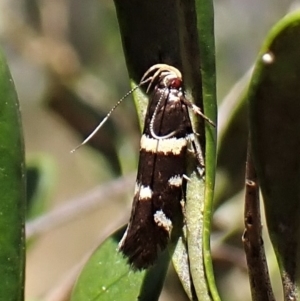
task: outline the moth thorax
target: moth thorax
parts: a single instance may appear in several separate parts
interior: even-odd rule
[[[169,92],[168,98],[168,102],[180,102],[183,95],[182,91],[177,89],[170,89]]]

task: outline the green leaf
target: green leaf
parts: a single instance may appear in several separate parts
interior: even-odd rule
[[[186,211],[187,244],[187,248],[189,259],[190,267],[189,267],[192,278],[193,283],[198,300],[204,300],[210,301],[211,299],[209,292],[208,284],[206,280],[205,272],[204,259],[203,245],[204,221],[203,213],[204,203],[203,201],[204,197],[205,185],[204,181],[199,180],[197,174],[194,173],[188,177],[191,179],[187,192],[187,200],[185,209]]]
[[[238,80],[225,97],[218,108],[218,139],[217,152],[218,172],[217,176],[218,182],[218,188],[215,190],[214,205],[215,210],[222,205],[222,203],[234,196],[244,188],[245,182],[245,157],[247,152],[248,130],[249,132],[248,121],[248,106],[247,97],[248,87],[253,70],[253,68],[250,68],[245,75]],[[232,152],[234,146],[236,155],[232,156]]]
[[[201,68],[203,91],[203,105],[205,114],[214,120],[217,120],[216,78],[215,59],[214,28],[214,19],[213,2],[205,0],[197,0],[196,3],[197,19],[197,23],[199,39],[199,46],[201,58]],[[209,288],[210,295],[214,301],[220,300],[214,277],[211,254],[210,243],[211,223],[213,211],[213,203],[215,179],[216,167],[216,146],[217,134],[216,129],[205,123],[205,180],[204,203],[203,230],[203,253],[204,259],[205,275]],[[201,293],[197,295],[201,301]]]
[[[23,138],[19,107],[18,100],[14,85],[7,65],[4,56],[0,52],[0,154],[0,273],[1,277],[0,294],[0,301],[8,301],[6,300],[20,301],[24,300],[24,278],[25,256],[25,241],[24,228],[26,197],[25,188],[24,149]]]
[[[123,228],[107,239],[96,251],[91,257],[85,266],[79,277],[73,291],[71,301],[93,300],[94,301],[107,301],[116,300],[131,301],[135,300],[144,301],[153,301],[158,300],[169,262],[167,252],[163,253],[156,265],[146,271],[136,271],[131,270],[126,260],[117,250],[119,242],[125,229]]]
[[[296,298],[296,293],[299,289],[299,276],[300,242],[299,238],[300,201],[300,134],[300,120],[299,116],[300,108],[300,24],[300,11],[287,16],[274,27],[268,36],[265,43],[260,52],[250,86],[249,91],[250,119],[250,130],[253,155],[264,200],[267,223],[270,236],[278,261],[283,283],[285,301]]]
[[[26,206],[26,222],[36,217],[42,215],[46,211],[48,206],[48,202],[54,187],[55,183],[55,162],[49,157],[45,154],[37,154],[29,156],[31,157],[26,160],[26,177],[27,181],[26,190],[27,199]],[[27,252],[29,251],[36,239],[36,237],[30,238],[29,240],[27,236],[26,241],[26,246]]]
[[[45,212],[49,198],[53,189],[52,189],[55,182],[55,172],[54,168],[55,164],[52,159],[45,154],[41,154],[39,155],[33,155],[28,159],[26,163],[27,185],[27,198],[26,219],[31,219],[40,215]]]
[[[201,117],[197,117],[198,126],[196,126],[197,131],[200,135],[199,140],[205,155],[205,181],[193,173],[189,176],[192,180],[188,182],[187,193],[186,215],[187,225],[187,248],[189,256],[190,268],[193,283],[197,296],[199,300],[220,300],[215,283],[211,257],[210,242],[211,222],[213,211],[213,202],[215,178],[216,154],[216,128],[204,121]],[[204,114],[216,122],[217,116],[215,56],[214,37],[214,20],[213,5],[211,1],[206,1],[198,0],[196,1],[180,1],[180,9],[178,10],[180,22],[180,33],[181,49],[186,90],[191,93],[195,103],[199,106],[203,108]]]

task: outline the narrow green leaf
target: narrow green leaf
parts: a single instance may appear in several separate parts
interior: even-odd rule
[[[250,130],[253,155],[264,200],[267,223],[270,236],[278,261],[283,283],[285,300],[297,299],[299,294],[300,274],[299,264],[300,260],[300,230],[299,226],[300,212],[300,134],[300,120],[299,116],[300,108],[300,21],[300,11],[284,17],[271,31],[259,55],[249,90],[250,120]]]
[[[242,190],[245,184],[245,160],[249,127],[247,118],[248,114],[248,106],[247,97],[248,87],[253,70],[253,68],[250,68],[245,75],[238,80],[233,86],[229,92],[221,102],[220,106],[218,108],[218,135],[217,156],[218,168],[217,172],[218,182],[218,187],[215,192],[214,201],[214,210],[221,206],[223,202],[229,199]],[[235,148],[235,155],[232,157],[232,149]]]
[[[123,228],[107,239],[96,251],[91,257],[85,266],[76,283],[73,291],[71,301],[93,300],[94,301],[109,301],[114,300],[131,301],[135,300],[144,301],[153,301],[158,300],[162,287],[169,261],[167,252],[163,253],[156,265],[146,271],[132,271],[128,265],[127,261],[117,250],[119,242],[124,232]]]
[[[26,198],[25,189],[24,149],[22,129],[17,94],[7,65],[4,56],[0,52],[0,273],[1,277],[0,292],[0,301],[6,301],[11,300],[16,301],[20,301],[24,300],[24,278],[25,256],[25,244],[24,227]]]
[[[188,251],[190,266],[190,271],[192,278],[193,283],[196,293],[198,300],[209,301],[212,299],[210,298],[208,284],[206,279],[205,272],[203,248],[203,211],[204,205],[203,198],[204,200],[205,182],[202,180],[199,181],[197,174],[194,173],[188,177],[191,179],[189,184],[189,188],[187,191],[186,216],[187,240]]]
[[[208,116],[212,116],[213,120],[217,120],[216,80],[215,57],[214,30],[214,19],[213,2],[205,0],[197,0],[196,5],[197,13],[198,17],[197,21],[199,34],[199,43],[202,65],[201,63],[201,68],[203,83],[203,101],[204,111]],[[204,262],[206,274],[206,278],[209,286],[211,296],[214,301],[220,300],[215,281],[211,255],[210,243],[211,223],[213,211],[213,203],[215,179],[216,167],[216,147],[217,135],[216,128],[214,129],[206,123],[205,130],[206,143],[205,152],[206,155],[205,160],[206,171],[205,169],[205,181],[204,214],[203,244]]]
[[[26,190],[27,199],[26,204],[26,222],[40,215],[46,211],[49,199],[51,195],[55,181],[54,173],[55,164],[52,159],[45,154],[38,155],[36,154],[31,156],[26,161],[26,177],[27,181]],[[28,252],[34,243],[36,238],[28,239],[28,236],[26,239],[26,248]]]
[[[55,162],[49,157],[45,154],[36,155],[31,156],[26,163],[27,185],[27,198],[26,219],[28,220],[38,216],[42,214],[46,210],[48,201],[55,181]]]
[[[197,300],[197,297],[195,295],[194,289],[191,277],[189,262],[188,253],[185,240],[186,236],[186,227],[184,227],[184,231],[185,233],[184,238],[180,237],[174,249],[172,260],[174,268],[178,276],[187,295],[190,300]],[[202,251],[200,254],[202,255]]]
[[[204,121],[201,117],[197,117],[197,131],[200,135],[199,138],[202,149],[205,155],[205,184],[201,178],[192,175],[187,188],[187,208],[186,212],[187,228],[187,239],[190,267],[193,282],[198,300],[210,300],[211,296],[215,300],[219,300],[219,298],[214,279],[210,249],[210,237],[216,162],[216,129]],[[213,6],[211,1],[190,0],[188,1],[178,1],[179,35],[182,63],[185,85],[188,94],[198,106],[203,107],[205,115],[213,120],[217,119],[215,64],[214,32],[213,23],[214,17],[213,10]]]

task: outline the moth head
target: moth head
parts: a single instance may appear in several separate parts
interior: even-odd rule
[[[182,78],[179,78],[175,73],[171,72],[162,72],[161,76],[160,74],[159,82],[165,87],[169,88],[180,89],[182,85]]]
[[[152,86],[154,82],[158,82],[169,88],[175,88],[177,89],[181,87],[182,83],[182,75],[180,71],[176,68],[172,66],[165,64],[156,64],[151,67],[146,71],[141,80],[141,84],[143,82],[149,82],[146,92],[148,92]]]

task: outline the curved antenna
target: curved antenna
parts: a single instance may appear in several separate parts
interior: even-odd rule
[[[163,92],[160,97],[153,114],[151,119],[149,127],[150,133],[152,136],[154,138],[158,140],[166,139],[171,137],[177,132],[175,131],[174,131],[168,134],[163,136],[159,136],[155,134],[154,129],[154,123],[158,110],[160,104],[162,100],[165,93],[165,91],[169,88],[165,88]]]
[[[123,101],[125,99],[136,90],[142,86],[144,84],[150,81],[152,79],[150,78],[144,80],[142,79],[139,84],[126,93],[112,108],[108,113],[106,116],[93,131],[84,141],[73,149],[72,148],[71,153],[73,153],[79,148],[84,145],[90,140],[92,139],[97,132],[105,123],[113,112]]]
[[[149,68],[144,74],[139,84],[124,95],[111,109],[106,116],[89,136],[80,144],[74,148],[71,152],[72,153],[92,139],[99,129],[102,127],[113,112],[122,102],[126,98],[131,94],[137,89],[146,83],[149,82],[146,93],[148,93],[155,80],[160,77],[165,73],[169,74],[172,73],[178,78],[182,80],[182,76],[180,71],[176,68],[166,64],[156,64]],[[153,126],[156,115],[157,114],[158,106],[157,106],[152,117],[150,125],[150,129],[151,133],[155,139],[165,139],[173,136],[175,132],[169,134],[164,136],[157,136],[154,132]],[[155,72],[151,77],[150,74],[155,71]],[[158,104],[162,101],[162,96]]]
[[[154,81],[165,72],[171,74],[169,73],[173,73],[175,76],[176,77],[182,80],[182,75],[180,71],[176,68],[172,66],[165,64],[156,64],[149,68],[144,74],[141,80],[142,81],[144,81],[148,76],[148,78],[150,81],[146,91],[148,93],[149,90],[153,84]],[[150,76],[149,75],[154,71],[155,71],[154,75]]]

